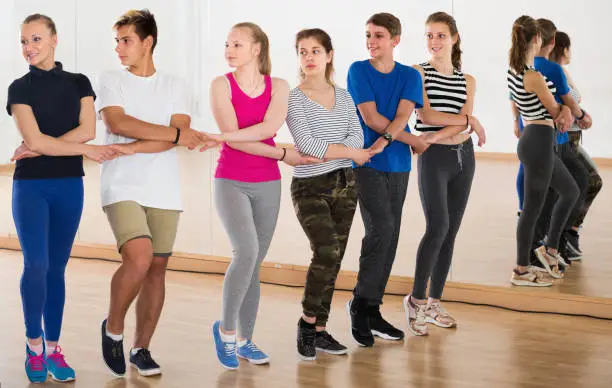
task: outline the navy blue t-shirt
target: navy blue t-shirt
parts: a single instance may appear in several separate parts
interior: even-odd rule
[[[569,93],[570,89],[563,68],[558,64],[543,57],[534,57],[534,66],[537,71],[543,74],[547,78],[552,81],[556,88],[555,99],[559,104],[563,104],[561,97]],[[566,144],[569,140],[569,136],[566,131],[565,133],[557,132],[557,144]]]
[[[393,70],[389,73],[382,73],[375,69],[368,60],[354,62],[350,67],[348,73],[347,88],[356,105],[371,101],[375,102],[379,114],[392,121],[395,117],[400,100],[404,99],[414,102],[417,109],[423,107],[423,90],[421,74],[415,69],[396,62]],[[394,141],[384,149],[384,151],[372,157],[371,161],[363,165],[363,167],[370,167],[383,172],[409,172],[411,168],[411,151],[410,146],[399,141]],[[367,126],[358,110],[358,115],[364,134],[364,148],[370,147],[381,135]],[[405,131],[410,133],[410,128],[406,125]]]
[[[57,138],[79,126],[79,119],[81,108],[81,99],[88,96],[96,97],[90,82],[85,75],[63,71],[61,63],[56,62],[56,67],[48,71],[31,66],[29,72],[12,83],[8,90],[7,113],[12,116],[11,105],[16,104],[29,105],[32,109],[41,133]],[[80,177],[84,175],[82,160],[82,156],[42,156],[17,160],[14,179],[36,179],[74,177]]]

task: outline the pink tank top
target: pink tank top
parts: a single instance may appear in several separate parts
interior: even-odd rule
[[[226,144],[222,145],[214,178],[220,178],[245,182],[263,182],[277,180],[281,178],[277,160],[249,154],[232,148]],[[252,98],[245,94],[238,85],[232,73],[225,74],[229,81],[231,92],[231,101],[236,114],[239,130],[259,123],[263,121],[271,100],[272,84],[270,76],[265,76],[265,91],[259,96]],[[260,141],[268,145],[275,146],[273,138]]]

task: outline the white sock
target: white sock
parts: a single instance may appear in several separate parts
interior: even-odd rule
[[[246,340],[238,340],[237,342],[237,346],[240,347],[241,347],[247,344],[248,341]]]
[[[40,344],[36,345],[30,344],[28,341],[27,344],[28,348],[38,356],[40,356],[43,352],[43,343],[41,342]]]
[[[46,351],[46,355],[50,355],[54,353],[57,345],[53,346],[54,345],[49,345],[49,343],[46,343],[46,348],[45,346]]]
[[[222,341],[227,343],[228,342],[233,343],[231,342],[236,342],[236,335],[234,334],[225,334],[222,332],[220,327],[219,326],[219,331],[220,337]]]
[[[106,335],[115,341],[121,341],[123,339],[123,335],[121,334],[113,334],[108,331],[108,329],[106,329]]]
[[[143,348],[132,348],[130,352],[132,356],[136,355],[137,352]]]

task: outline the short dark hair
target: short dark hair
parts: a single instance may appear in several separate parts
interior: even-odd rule
[[[44,22],[51,32],[52,35],[57,35],[56,25],[55,24],[53,20],[48,16],[42,14],[36,13],[37,14],[33,14],[26,17],[22,24],[28,24],[34,22],[40,21]]]
[[[383,27],[387,29],[392,37],[395,37],[401,35],[401,21],[397,17],[392,14],[388,13],[378,13],[373,15],[367,20],[366,25],[371,23],[377,26]]]
[[[123,14],[114,25],[115,29],[125,26],[135,26],[135,32],[142,41],[149,36],[153,37],[153,42],[151,52],[155,49],[157,42],[158,30],[154,15],[147,9],[140,10],[131,10]]]

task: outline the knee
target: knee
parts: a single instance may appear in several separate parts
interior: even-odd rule
[[[167,266],[168,261],[169,260],[166,259],[162,260],[154,260],[151,264],[148,270],[147,276],[150,278],[158,279],[162,280],[166,278],[165,277]]]
[[[595,174],[595,175],[591,177],[589,184],[589,191],[594,195],[596,195],[601,189],[603,185],[603,181],[600,175],[599,174]]]
[[[24,263],[24,276],[32,278],[42,278],[46,277],[49,270],[48,260],[28,260],[26,259]]]
[[[428,217],[427,222],[425,235],[424,239],[432,241],[441,245],[444,240],[449,232],[449,221],[448,217],[436,216]]]
[[[335,267],[341,259],[340,254],[340,245],[336,242],[333,243],[322,245],[315,248],[315,253],[313,262],[315,262],[320,265],[330,268]]]

